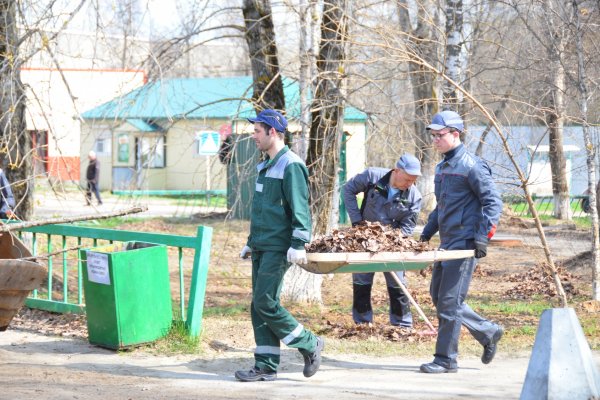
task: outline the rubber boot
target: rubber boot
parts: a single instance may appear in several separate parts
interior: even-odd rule
[[[352,310],[353,318],[355,323],[371,323],[373,319],[373,315],[370,297],[371,297],[371,293],[372,285],[362,285],[354,283],[353,286],[353,306]]]
[[[399,287],[387,287],[390,301],[390,323],[395,326],[399,326],[411,328],[412,326],[412,316],[409,304],[409,299]]]

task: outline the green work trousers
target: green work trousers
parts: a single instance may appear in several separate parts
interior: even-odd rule
[[[252,251],[252,293],[251,316],[256,345],[255,354],[255,366],[262,369],[276,371],[280,361],[280,341],[290,347],[298,349],[302,354],[307,355],[315,351],[317,342],[314,334],[303,327],[280,303],[280,294],[284,276],[289,266],[285,252],[269,251]]]

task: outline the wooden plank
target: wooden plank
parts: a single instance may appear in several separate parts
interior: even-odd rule
[[[433,262],[467,258],[474,256],[474,250],[435,250],[426,252],[387,252],[371,253],[367,252],[355,253],[307,253],[308,264],[301,267],[310,272],[324,274],[327,273],[368,272],[382,272],[406,269],[422,269]]]

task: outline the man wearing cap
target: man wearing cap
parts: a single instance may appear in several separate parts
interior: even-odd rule
[[[284,144],[284,136],[287,126],[286,117],[274,110],[268,109],[259,113],[257,117],[248,119],[254,126],[253,138],[259,150],[265,153],[266,159],[257,165],[258,175],[252,202],[250,236],[239,257],[245,258],[252,257],[252,293],[251,316],[256,346],[254,356],[256,364],[249,370],[240,370],[235,373],[236,379],[246,382],[259,381],[271,381],[276,379],[280,356],[280,342],[299,350],[304,359],[304,377],[312,377],[320,367],[324,340],[303,327],[280,303],[279,297],[284,276],[291,263],[302,264],[308,262],[304,245],[310,241],[311,229],[311,218],[309,206],[308,171],[303,161]]]
[[[459,137],[464,128],[464,124],[460,115],[452,111],[443,111],[433,116],[432,123],[426,128],[430,131],[435,149],[443,154],[443,159],[435,168],[435,194],[437,202],[436,208],[430,214],[421,236],[421,241],[429,241],[435,233],[439,232],[441,249],[450,250],[474,250],[475,257],[434,263],[430,289],[432,300],[436,308],[439,325],[435,352],[433,362],[421,365],[420,370],[425,373],[448,373],[457,372],[458,343],[462,324],[466,327],[471,334],[483,347],[482,362],[486,364],[490,363],[495,355],[498,342],[503,334],[503,328],[475,313],[465,302],[473,272],[478,259],[486,256],[488,243],[495,232],[502,209],[502,202],[494,183],[489,166],[478,157],[467,151]]]
[[[355,176],[346,183],[343,188],[343,197],[346,208],[353,226],[360,224],[365,221],[378,222],[400,229],[404,236],[409,236],[413,233],[421,207],[422,197],[414,183],[421,174],[419,160],[410,154],[404,154],[400,158],[393,169],[372,167]],[[412,317],[407,296],[401,290],[391,275],[395,273],[405,286],[404,271],[384,272],[390,301],[389,320],[392,325],[412,328]],[[352,310],[353,320],[357,323],[372,323],[373,315],[371,303],[371,291],[374,277],[374,273],[354,273],[353,278],[353,305]],[[359,210],[356,196],[360,193],[364,193],[362,205]]]

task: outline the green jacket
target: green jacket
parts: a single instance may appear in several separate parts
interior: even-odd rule
[[[305,244],[310,241],[311,229],[311,218],[309,205],[308,182],[308,171],[303,161],[286,146],[271,160],[267,159],[257,165],[258,174],[252,205],[250,234],[248,240],[248,246],[252,249],[258,251],[286,251],[290,247],[297,249],[303,249]]]

